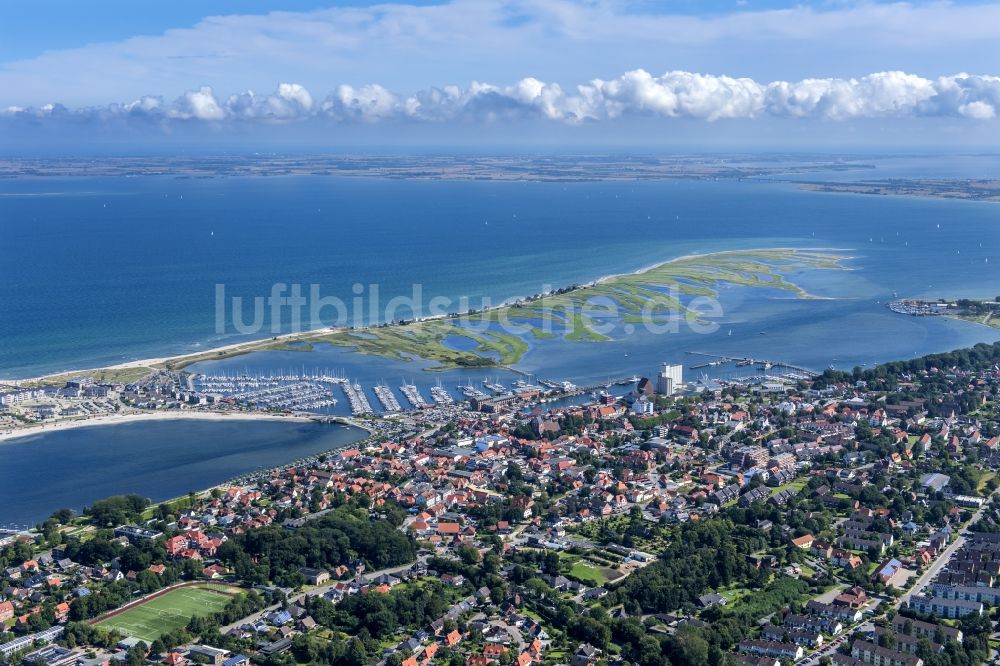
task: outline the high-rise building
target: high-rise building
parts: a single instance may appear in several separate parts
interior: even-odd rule
[[[683,383],[683,365],[673,365],[664,363],[657,377],[656,393],[663,395],[673,395],[680,387]]]

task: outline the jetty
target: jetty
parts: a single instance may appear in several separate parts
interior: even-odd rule
[[[350,404],[352,413],[357,416],[362,414],[373,413],[371,406],[360,384],[356,383],[352,385],[349,381],[345,381],[341,386]]]
[[[714,360],[690,366],[692,370],[728,365],[733,364],[737,367],[748,367],[755,366],[759,371],[767,372],[773,369],[783,369],[791,372],[794,378],[813,378],[822,374],[812,369],[806,368],[781,361],[758,359],[751,357],[720,355],[694,351],[688,351],[686,354],[710,358]]]
[[[405,383],[400,387],[400,391],[411,405],[413,407],[418,409],[426,407],[429,403],[423,398],[416,386],[411,383]]]
[[[388,386],[383,383],[375,386],[374,391],[381,404],[386,412],[396,412],[401,411],[401,406],[397,399]]]
[[[432,398],[436,404],[441,405],[453,404],[454,399],[449,392],[439,384],[430,389]]]

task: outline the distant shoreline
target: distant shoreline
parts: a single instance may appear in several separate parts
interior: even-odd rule
[[[851,182],[830,182],[794,181],[800,190],[818,193],[841,194],[856,194],[872,196],[883,196],[938,199],[978,203],[1000,203],[1000,180],[938,179],[926,179],[914,178],[908,179],[878,180]]]
[[[720,163],[716,156],[695,158],[665,153],[641,161],[608,154],[560,154],[541,157],[526,155],[379,155],[326,153],[305,155],[270,154],[265,157],[258,155],[152,156],[106,156],[98,160],[79,158],[0,158],[0,179],[33,179],[87,177],[161,177],[196,180],[223,178],[283,178],[306,177],[395,179],[472,182],[483,181],[518,183],[636,182],[674,180],[712,180],[751,181],[762,177],[835,172],[861,172],[874,170],[876,165],[859,159],[846,163],[839,158],[776,161],[765,164],[735,156]]]

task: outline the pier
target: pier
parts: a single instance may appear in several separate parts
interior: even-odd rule
[[[396,412],[401,411],[401,406],[397,399],[388,386],[384,384],[379,384],[374,387],[374,391],[381,404],[386,412]]]
[[[429,405],[424,399],[415,385],[404,383],[400,388],[401,392],[413,408],[420,409]]]
[[[779,361],[756,359],[752,357],[729,356],[693,351],[688,351],[687,354],[715,359],[700,364],[689,366],[693,370],[735,364],[736,367],[748,367],[757,365],[757,369],[766,373],[772,369],[785,369],[803,375],[799,377],[792,376],[792,378],[814,378],[822,374],[814,370]]]
[[[436,404],[441,405],[453,404],[454,400],[450,393],[439,384],[430,389],[432,398]]]
[[[352,384],[345,380],[341,386],[349,402],[353,414],[357,415],[373,413],[371,406],[360,384]]]

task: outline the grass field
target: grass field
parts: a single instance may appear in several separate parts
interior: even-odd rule
[[[604,585],[611,578],[617,577],[618,572],[612,569],[589,563],[585,561],[577,555],[566,553],[560,553],[560,558],[563,563],[564,567],[569,567],[565,571],[571,575],[594,586]]]
[[[221,610],[234,595],[240,593],[237,589],[219,585],[206,584],[198,586],[183,587],[129,609],[123,613],[99,622],[97,626],[107,629],[116,629],[122,633],[150,643],[165,633],[186,626],[191,618],[205,616]]]
[[[572,564],[570,571],[572,575],[582,580],[588,581],[595,585],[602,585],[606,582],[608,577],[604,574],[603,570],[580,562]]]
[[[797,479],[788,483],[771,489],[771,494],[774,495],[786,489],[795,489],[796,491],[801,493],[807,482],[807,479]]]
[[[752,593],[750,589],[736,586],[731,586],[729,589],[719,590],[718,593],[727,599],[729,604],[735,602]]]

